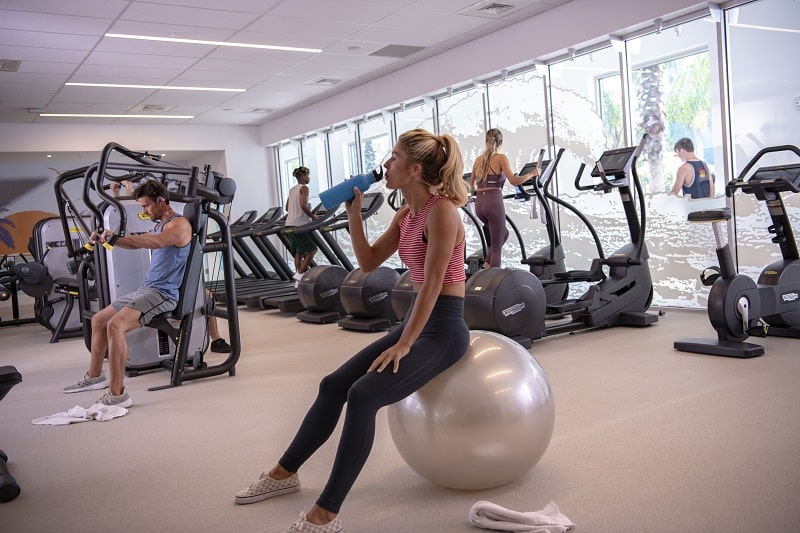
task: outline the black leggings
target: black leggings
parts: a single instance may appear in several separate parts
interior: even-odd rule
[[[476,215],[482,223],[488,227],[489,233],[489,249],[486,258],[483,260],[491,267],[501,267],[502,248],[509,236],[509,232],[506,227],[505,212],[502,190],[499,188],[494,190],[478,191],[475,203]]]
[[[430,318],[408,354],[400,360],[398,372],[393,374],[391,364],[382,373],[366,371],[380,354],[399,340],[405,323],[360,351],[321,381],[317,398],[307,413],[295,437],[278,463],[289,472],[296,472],[307,459],[330,437],[336,426],[345,403],[347,408],[341,437],[329,479],[316,503],[324,509],[337,513],[369,456],[374,439],[376,414],[379,409],[407,397],[460,359],[466,351],[469,343],[469,331],[463,318],[464,298],[451,296],[439,296]]]

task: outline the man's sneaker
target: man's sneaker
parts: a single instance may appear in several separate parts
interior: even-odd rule
[[[344,531],[341,519],[337,516],[333,520],[326,524],[322,525],[313,524],[307,521],[305,512],[303,512],[300,518],[287,529],[286,533],[340,533]]]
[[[278,480],[271,478],[267,472],[263,472],[259,479],[247,488],[235,494],[235,503],[240,504],[248,504],[279,496],[296,492],[300,490],[301,485],[297,473],[293,474],[289,477],[283,480]]]
[[[123,394],[116,396],[112,394],[109,389],[103,396],[98,399],[95,403],[99,403],[103,404],[107,406],[118,406],[124,408],[128,408],[133,405],[133,401],[127,392],[123,392]]]
[[[221,353],[228,353],[231,351],[231,347],[224,339],[220,338],[211,342],[210,348],[212,352]]]
[[[108,387],[109,383],[105,373],[101,373],[100,376],[92,378],[85,374],[83,378],[80,381],[73,385],[68,386],[63,389],[63,393],[71,393],[104,389]]]

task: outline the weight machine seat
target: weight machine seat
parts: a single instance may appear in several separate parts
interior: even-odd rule
[[[719,209],[705,210],[692,212],[688,214],[688,221],[693,222],[718,222],[731,219],[731,215],[730,208],[727,207]]]
[[[192,228],[192,237],[189,245],[190,247],[182,283],[179,289],[179,298],[175,309],[169,312],[162,313],[153,318],[148,326],[161,330],[173,337],[178,334],[179,329],[172,326],[169,321],[180,321],[193,313],[196,302],[196,292],[199,286],[202,268],[203,244],[200,240],[207,220],[201,213],[202,205],[198,202],[190,202],[184,206],[183,215],[189,222]]]

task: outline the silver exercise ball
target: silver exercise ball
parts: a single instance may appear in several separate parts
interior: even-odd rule
[[[543,370],[531,354],[515,342],[498,333],[476,330],[471,332],[470,346],[461,360],[407,398],[389,406],[387,415],[391,436],[401,456],[414,471],[437,485],[457,489],[477,490],[501,486],[522,477],[539,461],[548,447],[554,427],[555,407],[548,380]]]

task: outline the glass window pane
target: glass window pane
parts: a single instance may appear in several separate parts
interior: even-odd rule
[[[601,244],[607,256],[630,239],[618,194],[598,194],[578,191],[574,184],[581,164],[585,164],[588,171],[606,148],[617,141],[608,141],[607,130],[602,110],[622,103],[609,101],[615,94],[609,88],[612,82],[608,79],[619,74],[619,56],[609,47],[549,66],[553,132],[555,148],[564,148],[565,152],[559,165],[554,190],[560,199],[572,205],[592,221],[602,240]],[[592,234],[583,221],[569,210],[561,208],[558,212],[561,236],[567,270],[589,270],[593,260],[599,256]],[[588,289],[586,283],[570,283],[569,297],[576,298]],[[607,91],[601,94],[600,81],[606,84]]]
[[[429,106],[420,104],[412,107],[409,107],[395,113],[394,116],[397,134],[398,136],[404,132],[414,129],[424,129],[431,132],[434,132],[433,110]]]
[[[486,129],[484,104],[485,94],[485,88],[477,89],[473,88],[440,98],[437,102],[440,133],[446,133],[454,137],[460,147],[466,168],[471,168],[472,162],[483,149]]]
[[[291,141],[280,145],[278,150],[281,196],[283,203],[288,195],[288,191],[296,182],[292,174],[294,169],[300,166],[299,145],[298,141]]]
[[[351,126],[343,128],[340,128],[329,134],[331,179],[333,185],[341,182],[358,173],[359,168],[355,135],[355,128]]]
[[[719,104],[718,59],[716,52],[716,28],[710,19],[698,19],[626,42],[631,83],[630,93],[634,143],[646,132],[651,136],[644,148],[637,167],[647,196],[647,242],[650,253],[650,267],[655,291],[653,305],[680,307],[706,307],[709,289],[700,282],[700,274],[706,267],[717,263],[713,234],[710,224],[698,224],[687,222],[688,212],[724,206],[723,176],[716,176],[715,191],[716,198],[694,198],[683,193],[679,182],[677,196],[669,194],[675,186],[679,168],[687,161],[697,159],[704,161],[707,169],[714,173],[717,167],[724,168],[722,161],[721,108]],[[682,160],[674,149],[675,143],[684,138],[690,139],[694,149],[694,158],[684,151]],[[692,179],[698,179],[698,171],[692,171]]]
[[[501,149],[508,157],[513,170],[518,173],[526,163],[538,160],[538,152],[548,144],[545,94],[545,78],[543,72],[532,70],[488,85],[489,118],[491,127],[500,129],[503,133],[503,145]],[[506,214],[511,235],[502,249],[502,266],[509,268],[523,268],[521,261],[548,244],[546,227],[540,220],[531,221],[531,202],[513,198],[518,189],[506,184],[504,193]],[[467,170],[471,170],[475,158],[467,163]],[[476,158],[486,147],[481,146]]]
[[[440,133],[447,133],[454,137],[461,150],[465,165],[464,172],[470,172],[475,159],[483,150],[485,146],[485,135],[486,129],[484,104],[486,88],[474,88],[456,93],[451,96],[442,97],[437,103]],[[481,245],[479,230],[465,213],[464,218],[466,234],[466,247],[467,257],[474,252],[483,255]]]
[[[794,65],[796,53],[800,48],[800,3],[790,0],[763,0],[744,5],[726,12],[730,52],[729,81],[731,96],[733,151],[735,175],[727,177],[735,178],[746,165],[762,148],[781,145],[800,145],[800,73]],[[755,199],[752,195],[738,193],[734,196],[736,217],[735,235],[740,271],[756,279],[765,266],[781,258],[778,246],[770,242],[772,236],[767,229],[772,223],[764,203]],[[796,233],[800,230],[800,194],[784,194],[783,199]],[[795,154],[784,153],[765,156],[755,167],[799,162]]]
[[[386,122],[383,117],[378,117],[370,120],[360,125],[361,152],[362,154],[362,167],[365,173],[380,166],[387,159],[391,152],[390,122]]]
[[[328,188],[328,178],[326,162],[325,139],[324,134],[319,134],[315,136],[307,139],[303,143],[303,153],[305,166],[309,168],[310,172],[309,193],[309,201],[313,207],[318,202],[319,192]],[[290,179],[292,186],[296,183],[296,180]]]

